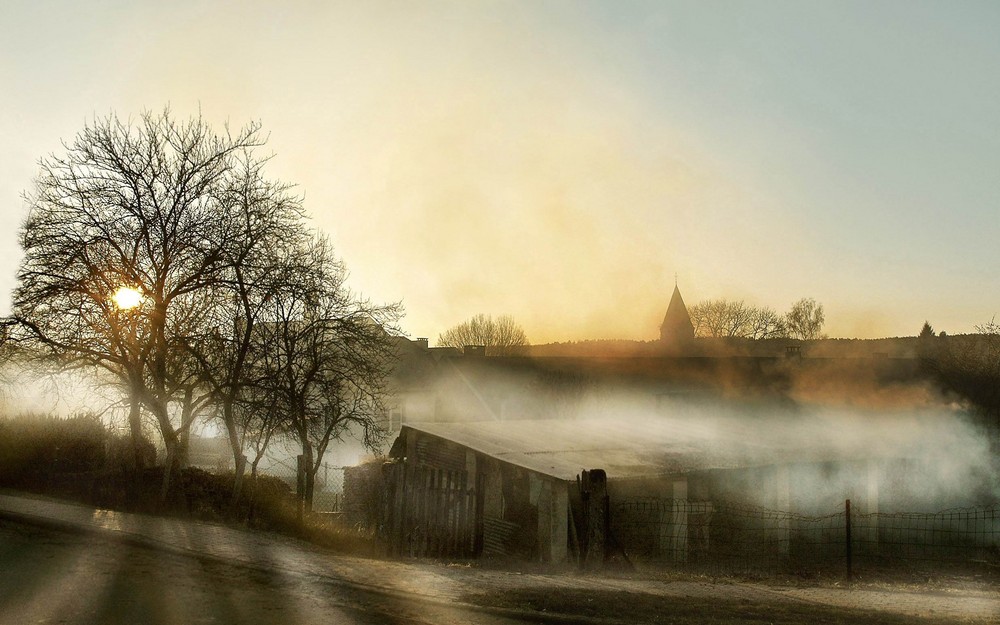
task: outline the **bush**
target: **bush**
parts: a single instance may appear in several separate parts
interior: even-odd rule
[[[299,522],[297,500],[288,485],[277,477],[245,475],[241,499],[236,506],[232,505],[233,472],[214,474],[192,466],[176,472],[166,502],[160,500],[163,466],[148,467],[140,471],[131,470],[132,447],[130,437],[111,433],[95,416],[77,416],[65,419],[50,416],[24,415],[13,418],[0,418],[0,486],[52,495],[108,509],[176,515],[216,522],[225,521],[244,523],[253,528],[296,535],[326,546],[367,554],[375,553],[374,541],[368,533],[330,523],[318,515],[306,519],[304,524]],[[143,454],[150,465],[155,459],[155,448],[147,439],[143,444]]]
[[[65,419],[49,416],[25,415],[0,420],[0,483],[6,486],[29,488],[39,488],[50,482],[53,477],[60,474],[90,472],[102,469],[106,461],[107,448],[110,435],[98,418],[87,415]]]

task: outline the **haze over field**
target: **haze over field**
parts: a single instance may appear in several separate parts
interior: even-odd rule
[[[377,301],[404,301],[408,312],[402,327],[412,336],[433,336],[479,312],[514,315],[534,343],[589,338],[654,339],[677,273],[688,303],[716,297],[742,298],[783,311],[798,298],[811,295],[826,306],[829,335],[871,337],[916,334],[925,318],[949,334],[968,332],[1000,311],[996,242],[1000,237],[1000,108],[1000,83],[991,79],[1000,61],[1000,5],[984,2],[787,2],[481,3],[51,2],[11,0],[0,5],[0,133],[6,140],[0,155],[0,314],[7,314],[19,253],[15,235],[25,210],[19,194],[30,187],[38,158],[61,149],[93,115],[133,115],[169,104],[179,118],[200,112],[215,126],[260,120],[270,135],[270,175],[298,184],[317,226],[329,233],[352,272],[352,285]]]

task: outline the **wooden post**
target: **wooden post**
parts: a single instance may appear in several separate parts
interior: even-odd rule
[[[479,485],[477,459],[476,452],[467,449],[466,454],[465,473],[461,496],[463,504],[463,522],[462,551],[465,556],[472,555],[475,551],[474,541],[475,537],[477,487]]]
[[[403,555],[406,512],[406,468],[409,463],[405,459],[397,464],[393,472],[394,478],[395,495],[393,521],[393,555],[398,556]]]
[[[578,565],[582,563],[582,556],[581,545],[578,534],[576,521],[575,520],[571,502],[567,492],[567,516],[569,537],[573,548],[574,556]]]
[[[429,471],[421,469],[412,482],[411,488],[419,493],[414,504],[415,526],[420,528],[416,536],[416,547],[419,557],[424,557],[428,552],[430,541],[430,535],[428,501],[431,495],[433,486],[433,474]]]
[[[474,496],[475,506],[472,555],[476,557],[482,557],[484,541],[485,501],[486,479],[487,477],[485,473],[477,473],[475,482],[476,486]]]
[[[582,472],[581,485],[581,493],[584,501],[585,529],[585,552],[582,563],[585,568],[601,568],[607,556],[607,537],[609,517],[609,502],[606,486],[606,473],[600,468]]]
[[[550,525],[551,547],[548,559],[554,563],[561,563],[566,562],[568,555],[568,549],[569,499],[568,486],[566,482],[560,481],[553,481],[550,508]]]
[[[845,507],[846,553],[846,564],[847,580],[851,582],[853,573],[852,568],[852,539],[851,516],[851,502],[848,498],[845,503]]]

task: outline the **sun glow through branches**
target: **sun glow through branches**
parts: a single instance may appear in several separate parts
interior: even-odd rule
[[[121,286],[114,294],[111,299],[118,308],[124,310],[132,309],[140,305],[144,298],[141,292],[133,288],[126,286]]]

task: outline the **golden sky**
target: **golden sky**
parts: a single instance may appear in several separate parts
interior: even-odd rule
[[[271,175],[298,185],[316,226],[329,234],[351,271],[351,286],[377,301],[404,301],[409,336],[431,336],[478,313],[511,314],[522,323],[532,342],[609,338],[654,339],[677,276],[687,303],[724,296],[785,311],[802,296],[825,304],[830,335],[872,337],[916,334],[926,318],[938,329],[962,333],[1000,313],[1000,177],[1000,81],[986,79],[1000,66],[1000,8],[990,3],[650,2],[86,2],[41,3],[13,0],[0,6],[0,134],[6,141],[0,156],[0,293],[0,312],[6,312],[18,257],[16,231],[39,156],[58,150],[94,115],[131,114],[168,105],[180,116],[200,113],[217,125],[260,120],[270,135]]]

